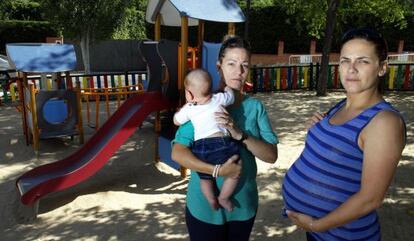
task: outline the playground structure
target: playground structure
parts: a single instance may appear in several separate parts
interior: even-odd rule
[[[119,73],[112,73],[110,74],[98,75],[95,79],[91,76],[86,77],[82,77],[81,91],[82,99],[86,106],[86,117],[87,125],[93,128],[98,129],[100,126],[100,104],[102,99],[104,102],[104,110],[106,114],[106,119],[110,119],[111,113],[109,102],[115,100],[117,109],[121,106],[122,101],[126,100],[131,94],[138,93],[145,93],[145,87],[141,78],[141,74],[138,74],[138,81],[136,82],[136,73],[125,74]],[[90,106],[94,104],[95,110],[94,108],[95,115],[94,122],[92,122],[91,113],[92,111]],[[129,84],[128,78],[132,77],[132,83]],[[124,75],[124,84],[121,77],[121,76]],[[101,78],[101,77],[103,77],[103,84]],[[97,87],[94,86],[96,82]],[[108,80],[110,77],[110,83]]]
[[[148,3],[146,13],[146,21],[155,25],[154,30],[154,38],[157,42],[161,37],[161,26],[171,26],[180,27],[181,31],[181,46],[179,56],[180,61],[179,74],[179,83],[178,87],[181,92],[181,101],[183,101],[183,95],[182,82],[187,72],[188,68],[186,61],[188,47],[188,26],[198,26],[198,40],[196,48],[200,50],[202,48],[204,36],[204,29],[205,21],[221,22],[228,23],[228,34],[235,34],[235,23],[240,22],[244,22],[245,18],[240,8],[234,0],[226,1],[217,0],[195,1],[169,0],[165,1],[161,0],[149,0]],[[202,59],[202,51],[198,51],[197,60]],[[213,69],[208,69],[209,73],[213,71]],[[200,67],[200,61],[197,66]],[[215,67],[213,72],[216,72]]]
[[[33,143],[34,150],[37,154],[39,147],[39,140],[58,137],[79,135],[81,144],[83,141],[83,132],[81,111],[80,92],[79,86],[74,87],[69,73],[76,65],[76,56],[72,45],[54,44],[6,44],[7,53],[14,68],[18,71],[22,81],[18,81],[19,97],[21,104],[21,108],[23,124],[22,124],[26,140],[26,144]],[[55,77],[52,83],[47,81],[47,79],[42,77],[38,85],[34,82],[28,80],[28,73],[35,73],[43,75],[45,73],[52,73]],[[52,86],[54,90],[48,90],[46,86]],[[65,76],[63,81],[61,73],[65,71]]]
[[[198,26],[198,40],[196,48],[198,52],[191,50],[191,59],[199,61],[192,61],[190,68],[201,67],[205,68],[213,77],[213,88],[216,89],[219,83],[219,77],[217,71],[216,65],[218,53],[221,44],[213,44],[209,47],[203,42],[204,36],[204,27],[205,21],[223,22],[228,24],[228,34],[235,34],[235,23],[240,22],[244,22],[245,18],[240,8],[234,0],[224,2],[220,0],[190,1],[174,0],[149,0],[146,12],[146,21],[155,25],[154,30],[154,39],[157,41],[161,39],[161,26],[171,26],[180,27],[181,31],[181,38],[178,56],[178,75],[179,107],[185,103],[184,92],[184,78],[189,68],[187,56],[188,56],[188,26]],[[162,126],[158,140],[158,158],[165,162],[171,162],[171,142],[174,137],[174,131],[176,127],[173,124],[171,115],[169,118]],[[186,168],[180,167],[181,176],[187,176]]]
[[[137,94],[127,100],[95,134],[76,152],[65,159],[38,167],[24,174],[17,179],[16,184],[21,196],[21,200],[23,204],[31,206],[36,204],[40,198],[49,193],[65,189],[83,181],[98,171],[109,159],[128,138],[145,119],[152,112],[172,107],[170,102],[163,97],[160,92],[155,91],[141,94]]]
[[[130,96],[93,135],[80,149],[65,159],[38,167],[24,174],[16,180],[16,184],[21,196],[22,203],[36,208],[40,198],[49,193],[65,189],[83,181],[98,171],[110,158],[118,149],[136,130],[151,113],[175,108],[177,101],[177,81],[170,78],[161,82],[161,78],[156,75],[160,71],[151,67],[160,67],[162,66],[153,64],[155,61],[148,59],[157,56],[159,63],[162,61],[167,67],[172,61],[176,63],[177,56],[178,42],[164,41],[157,42],[151,41],[144,41],[139,45],[148,66],[148,83],[146,91],[138,93],[126,92]],[[177,65],[172,65],[171,70],[177,69]],[[174,76],[174,72],[168,72],[168,75]]]
[[[181,48],[178,52],[178,42],[156,39],[156,41],[142,41],[139,47],[148,69],[148,81],[146,91],[135,95],[126,100],[119,108],[91,138],[88,142],[72,155],[62,160],[38,167],[24,174],[16,180],[16,185],[21,195],[21,200],[24,204],[35,207],[35,213],[40,198],[47,194],[68,188],[81,182],[95,173],[106,163],[113,154],[129,137],[151,112],[156,112],[155,127],[157,133],[163,132],[165,141],[157,135],[156,146],[162,160],[170,158],[171,148],[170,143],[174,133],[171,127],[172,112],[166,112],[162,117],[159,111],[177,108],[177,99],[181,98],[183,102],[183,80],[188,68],[187,61],[188,38],[187,34],[188,18],[192,12],[187,10],[180,18],[183,22]],[[217,6],[221,6],[221,16],[229,19],[228,12],[233,7],[238,13],[237,17],[244,19],[240,9],[234,1],[228,1],[227,6],[223,6],[221,1],[204,1],[201,3],[191,2],[193,9],[198,9],[193,17],[200,13],[200,8],[204,11],[213,8],[217,13]],[[159,1],[156,6],[156,17],[162,12],[164,6],[173,3],[177,11],[186,5],[180,1]],[[231,28],[234,34],[234,26],[230,24]],[[185,173],[181,167],[181,173]],[[202,31],[198,33],[202,36]]]

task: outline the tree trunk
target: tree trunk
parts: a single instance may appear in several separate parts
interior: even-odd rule
[[[328,5],[326,22],[325,31],[325,36],[323,44],[323,48],[322,59],[321,65],[320,74],[317,85],[317,96],[326,96],[327,92],[327,81],[329,65],[329,54],[331,49],[333,33],[335,27],[336,19],[336,13],[340,0],[328,0]]]
[[[84,64],[84,68],[85,74],[89,74],[90,72],[90,56],[89,52],[90,46],[90,34],[89,30],[88,30],[84,32],[81,37],[81,42],[80,42],[82,54],[82,59]]]

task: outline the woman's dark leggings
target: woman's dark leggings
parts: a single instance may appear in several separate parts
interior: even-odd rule
[[[186,221],[187,227],[191,241],[248,241],[250,236],[251,231],[254,223],[255,217],[245,221],[232,221],[227,223],[223,225],[216,225],[203,222],[197,219],[189,212],[188,208],[186,208]]]

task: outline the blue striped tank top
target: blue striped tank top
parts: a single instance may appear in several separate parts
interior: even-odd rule
[[[384,110],[399,112],[384,100],[366,110],[351,120],[341,125],[331,125],[328,120],[346,103],[345,98],[329,111],[326,117],[309,129],[306,139],[304,149],[300,156],[289,169],[283,181],[282,192],[286,209],[295,211],[310,215],[316,218],[321,218],[337,208],[354,194],[359,191],[363,164],[363,153],[358,144],[359,134],[375,115]],[[369,240],[376,241],[381,239],[380,228],[377,213],[374,211],[343,226],[331,229],[322,233],[310,233],[317,240]]]

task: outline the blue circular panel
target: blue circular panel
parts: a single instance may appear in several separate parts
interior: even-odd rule
[[[68,106],[65,100],[59,99],[51,99],[44,104],[43,109],[43,116],[45,120],[51,124],[59,124],[64,122],[68,117]]]

